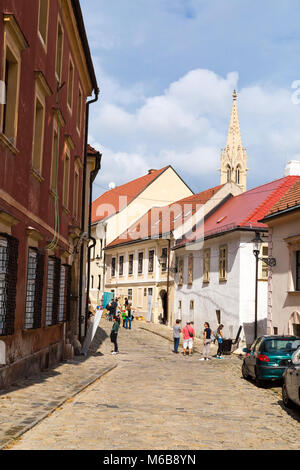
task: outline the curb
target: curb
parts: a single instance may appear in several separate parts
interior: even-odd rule
[[[0,451],[3,450],[8,450],[15,440],[19,439],[23,435],[32,429],[42,421],[51,415],[57,410],[61,407],[67,402],[76,396],[99,380],[118,366],[118,364],[116,364],[111,367],[109,367],[105,370],[97,377],[92,380],[73,393],[62,400],[51,410],[45,413],[38,419],[23,429],[10,439],[7,442],[7,443],[0,447]]]

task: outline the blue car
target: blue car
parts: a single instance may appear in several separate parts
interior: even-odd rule
[[[256,339],[250,348],[244,348],[245,355],[242,366],[242,374],[245,379],[254,378],[258,386],[262,386],[266,381],[277,380],[281,380],[286,369],[293,354],[300,345],[300,337],[292,336],[263,336]]]

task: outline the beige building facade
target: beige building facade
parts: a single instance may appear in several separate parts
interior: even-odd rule
[[[268,301],[268,334],[291,335],[295,335],[300,337],[300,221],[300,176],[297,182],[275,207],[274,206],[264,221],[269,226],[269,256],[276,258],[276,266],[270,268],[269,278]]]
[[[155,206],[159,207],[172,203],[177,200],[193,195],[193,192],[170,165],[160,170],[149,170],[148,174],[105,193],[96,200],[93,204],[93,209],[91,233],[92,237],[97,241],[91,253],[90,288],[90,298],[93,306],[100,305],[105,288],[107,270],[109,265],[104,248],[119,236],[138,219],[150,209]]]

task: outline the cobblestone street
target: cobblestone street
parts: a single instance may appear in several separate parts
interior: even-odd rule
[[[111,344],[109,340],[110,323],[102,319],[101,324],[107,335],[97,351],[79,365],[65,364],[61,368],[68,366],[68,382],[70,387],[72,380],[72,366],[77,376],[81,367],[82,382],[85,371],[88,367],[91,385],[69,399],[39,423],[8,447],[13,450],[24,449],[160,449],[299,449],[300,435],[300,415],[298,411],[288,412],[281,404],[280,389],[259,389],[254,383],[243,380],[240,373],[241,360],[237,357],[227,357],[223,360],[200,361],[197,351],[191,358],[173,354],[171,342],[166,338],[171,338],[171,330],[163,326],[134,321],[133,331],[120,329],[119,338],[120,355],[110,356]],[[6,407],[6,415],[17,413],[14,403],[16,392],[20,402],[27,393],[27,408],[40,401],[41,388],[44,384],[43,394],[48,393],[48,401],[59,378],[51,376],[48,383],[35,381],[25,389],[10,391],[0,396]],[[95,375],[101,376],[99,367],[108,372],[97,380]],[[202,349],[198,339],[196,350]],[[1,411],[2,425],[5,418]]]

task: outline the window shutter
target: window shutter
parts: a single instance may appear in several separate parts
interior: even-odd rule
[[[3,234],[7,238],[8,246],[8,259],[6,281],[7,279],[7,304],[5,324],[5,335],[13,335],[14,331],[14,326],[16,303],[16,290],[17,282],[18,260],[18,252],[19,240],[6,234]]]

